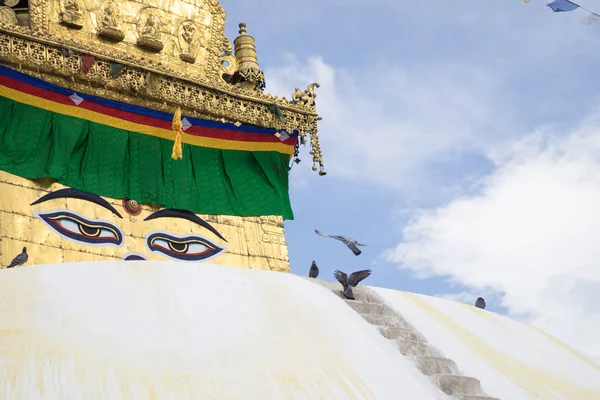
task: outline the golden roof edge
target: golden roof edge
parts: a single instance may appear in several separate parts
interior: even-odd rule
[[[47,45],[59,47],[64,47],[77,52],[91,55],[114,62],[133,67],[143,69],[150,72],[189,82],[201,86],[205,88],[215,90],[236,97],[246,100],[268,105],[276,103],[279,108],[306,115],[314,116],[318,116],[315,104],[309,105],[302,104],[288,100],[285,97],[281,98],[267,93],[257,92],[238,87],[228,87],[226,83],[216,85],[212,83],[207,79],[200,79],[190,76],[181,74],[169,68],[166,64],[159,61],[153,60],[163,70],[155,68],[148,64],[141,63],[129,59],[116,57],[100,52],[94,51],[91,47],[81,43],[66,41],[60,42],[50,34],[48,39],[32,34],[32,29],[19,26],[8,26],[0,21],[0,32],[13,36]],[[320,87],[317,83],[315,87]]]
[[[4,63],[14,65],[29,71],[38,77],[83,93],[90,94],[172,112],[169,108],[179,106],[192,111],[193,115],[208,116],[212,119],[224,122],[239,122],[292,132],[299,131],[301,144],[306,144],[306,137],[309,136],[313,166],[313,171],[319,171],[320,175],[326,175],[319,143],[317,121],[321,119],[316,112],[314,102],[314,87],[319,87],[317,83],[310,84],[305,92],[296,91],[292,97],[296,99],[307,101],[311,105],[281,104],[284,100],[275,98],[271,101],[229,91],[203,83],[191,81],[175,74],[171,75],[113,57],[107,56],[44,39],[20,31],[16,32],[0,23],[0,60]],[[70,61],[60,51],[64,47],[97,57],[94,67],[86,74],[80,72],[80,56],[71,56]],[[127,66],[127,80],[108,76],[109,62],[116,62]],[[272,109],[273,104],[278,106],[281,118]],[[293,158],[299,162],[298,148]],[[150,74],[154,74],[156,81],[151,83]],[[72,82],[64,81],[70,77]]]

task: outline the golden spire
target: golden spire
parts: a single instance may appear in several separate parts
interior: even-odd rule
[[[252,36],[247,35],[246,26],[246,22],[241,22],[239,25],[239,36],[234,40],[235,54],[239,67],[238,72],[243,81],[250,82],[253,86],[258,87],[262,90],[265,86],[264,75],[259,66],[256,51],[254,39]]]

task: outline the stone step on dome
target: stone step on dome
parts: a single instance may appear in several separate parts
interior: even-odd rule
[[[374,325],[390,327],[407,328],[411,328],[403,321],[395,316],[380,315],[374,314],[359,314],[368,322]]]
[[[395,312],[384,304],[373,302],[356,301],[350,300],[346,300],[346,303],[357,312],[361,314],[384,315],[394,316]]]
[[[455,375],[459,373],[458,367],[454,361],[447,358],[439,357],[416,357],[416,361],[418,369],[426,376],[447,375]]]
[[[445,375],[438,375],[433,378],[437,381],[439,387],[445,394],[458,396],[459,395],[480,396],[484,395],[480,381],[476,378],[458,375],[443,374]]]
[[[427,357],[441,357],[439,350],[424,342],[413,341],[407,340],[396,340],[394,341],[401,354],[406,356]]]
[[[379,331],[385,338],[393,340],[406,340],[426,342],[424,338],[419,332],[414,329],[410,328],[405,328],[382,326],[378,326]]]

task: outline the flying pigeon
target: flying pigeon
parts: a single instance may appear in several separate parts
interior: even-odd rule
[[[484,299],[480,297],[478,297],[475,303],[475,307],[482,309],[485,309],[486,305],[486,303]]]
[[[328,237],[341,241],[357,256],[361,254],[361,250],[357,247],[360,246],[366,246],[366,244],[360,244],[357,240],[343,236],[330,235],[323,233],[318,230],[315,229],[315,232],[319,235],[324,237]]]
[[[319,269],[315,261],[313,259],[309,272],[309,277],[312,278],[317,278],[319,274]]]
[[[28,259],[28,256],[26,247],[24,247],[21,253],[14,258],[11,263],[7,268],[13,268],[13,267],[22,265],[26,263]]]
[[[343,294],[346,298],[351,300],[355,300],[353,293],[352,287],[356,287],[360,281],[364,280],[371,275],[371,270],[364,270],[358,271],[351,273],[349,277],[343,271],[336,270],[334,273],[334,277],[342,284],[343,288]]]

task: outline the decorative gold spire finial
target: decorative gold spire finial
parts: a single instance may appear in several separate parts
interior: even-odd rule
[[[238,69],[241,84],[253,88],[257,87],[262,90],[265,88],[264,74],[260,69],[258,62],[255,45],[254,38],[247,34],[246,26],[247,26],[245,22],[239,22],[239,36],[234,40],[235,56],[238,61],[239,68]]]

